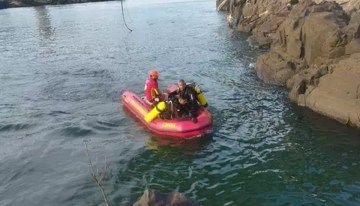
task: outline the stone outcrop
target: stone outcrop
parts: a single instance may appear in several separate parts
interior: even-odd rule
[[[351,14],[355,12],[359,12],[360,10],[360,1],[358,0],[335,0],[347,13]],[[324,1],[325,0],[314,0],[315,3],[320,3]]]
[[[262,47],[268,47],[274,39],[277,30],[282,21],[284,21],[286,17],[289,13],[292,5],[298,1],[280,0],[273,1],[265,0],[226,0],[228,1],[222,9],[223,11],[227,11],[229,16],[232,18],[228,18],[229,25],[236,27],[238,31],[243,32],[248,32],[254,35],[248,40],[254,45]],[[221,0],[217,0],[217,7],[224,1]]]
[[[360,127],[360,57],[360,53],[356,53],[338,63],[327,66],[323,65],[319,67],[315,66],[307,70],[301,72],[290,79],[287,86],[291,89],[289,96],[291,100],[299,105],[308,107],[314,111],[334,119],[342,123],[357,127]]]
[[[191,198],[189,198],[180,193],[176,192],[168,193],[162,193],[158,191],[154,190],[147,190],[140,199],[132,206],[200,206],[200,204],[195,200]]]
[[[342,9],[340,5],[334,2],[324,2],[317,4],[309,0],[299,3],[291,12],[286,19],[280,26],[278,30],[276,39],[271,46],[270,52],[259,57],[255,66],[256,73],[261,79],[268,83],[287,86],[291,91],[289,94],[290,99],[299,105],[307,107],[319,113],[337,120],[342,123],[360,127],[360,67],[358,66],[360,62],[360,23],[358,15],[350,15]]]
[[[226,3],[221,8],[222,11],[226,11],[229,17],[228,20],[230,26],[237,28],[238,31],[251,33],[253,35],[249,38],[249,42],[253,45],[259,47],[269,47],[276,38],[276,32],[282,22],[286,19],[288,14],[300,3],[309,1],[303,0],[278,0],[274,1],[270,0],[216,0],[216,8],[223,3]],[[339,2],[340,6],[344,8],[345,11],[351,15],[360,11],[360,1],[356,0],[335,0],[335,2]],[[314,0],[314,4],[323,2],[326,0]]]
[[[360,12],[360,0],[338,0],[334,1],[314,0],[291,0],[287,1],[249,0],[239,8],[230,1],[227,8],[223,8],[234,20],[230,23],[240,31],[253,33],[249,41],[260,46],[270,46],[270,51],[258,57],[255,68],[258,77],[266,83],[285,86],[290,90],[289,96],[290,100],[299,105],[308,107],[314,111],[334,119],[345,124],[360,127]]]
[[[356,52],[352,41],[355,33],[354,28],[357,24],[347,25],[350,21],[350,16],[337,4],[333,2],[325,2],[318,5],[309,0],[300,3],[295,7],[278,29],[276,40],[273,44],[269,53],[259,56],[255,69],[259,77],[266,82],[281,85],[285,85],[287,80],[293,75],[302,70],[307,69],[310,65],[315,64],[319,66],[323,64],[327,65],[340,58],[346,54],[350,54]],[[355,51],[350,51],[352,49]]]

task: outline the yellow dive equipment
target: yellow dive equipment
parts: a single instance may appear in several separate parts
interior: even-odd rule
[[[209,106],[208,105],[207,101],[204,95],[197,85],[194,83],[187,83],[187,85],[192,86],[197,93],[197,97],[199,102],[201,106],[205,107]]]
[[[162,112],[166,109],[166,104],[163,100],[162,102],[160,102],[147,114],[146,114],[144,118],[147,123],[151,122],[154,119]]]

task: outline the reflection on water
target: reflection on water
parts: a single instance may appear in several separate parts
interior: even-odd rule
[[[35,14],[37,22],[37,26],[38,28],[39,34],[42,38],[41,37],[41,42],[42,46],[45,46],[47,41],[50,40],[51,40],[55,33],[55,28],[52,27],[51,22],[51,17],[49,13],[48,8],[45,6],[40,6],[38,7],[33,7],[34,11],[35,9]]]
[[[166,154],[177,155],[192,155],[207,145],[210,144],[211,140],[213,140],[213,135],[211,134],[206,134],[200,138],[190,139],[180,139],[168,137],[159,137],[152,135],[150,136],[148,141],[146,142],[146,146],[150,149],[154,151],[159,152]]]

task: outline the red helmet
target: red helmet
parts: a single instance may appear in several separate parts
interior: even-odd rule
[[[151,70],[149,74],[151,75],[149,76],[154,76],[159,77],[159,75],[158,71],[154,70]]]

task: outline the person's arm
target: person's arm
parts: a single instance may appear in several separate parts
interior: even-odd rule
[[[177,90],[174,91],[168,94],[168,97],[171,98],[176,96],[177,94]]]
[[[168,98],[179,98],[179,89],[178,89],[174,91],[169,93]]]

